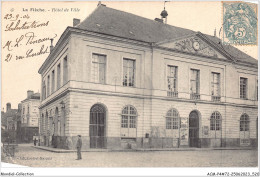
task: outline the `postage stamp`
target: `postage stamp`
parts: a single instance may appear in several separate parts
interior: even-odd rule
[[[244,45],[257,45],[257,5],[252,3],[238,2],[223,2],[223,40],[225,44]]]

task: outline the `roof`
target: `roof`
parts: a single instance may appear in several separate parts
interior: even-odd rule
[[[40,93],[34,93],[34,94],[30,96],[30,99],[40,99]]]
[[[187,29],[173,26],[139,16],[129,13],[107,7],[103,5],[99,5],[94,12],[78,25],[76,28],[115,36],[146,42],[150,43],[154,43],[164,41],[170,39],[179,39],[182,37],[198,33],[197,32]],[[229,54],[238,61],[243,62],[254,64],[257,64],[257,60],[234,47],[230,45],[221,45],[221,40],[217,37],[204,34],[206,37]]]
[[[78,28],[91,31],[93,31],[111,35],[116,36],[137,40],[147,42],[159,42],[171,38],[171,39],[178,38],[181,36],[185,36],[197,33],[191,30],[186,29],[169,25],[153,20],[149,19],[129,13],[110,8],[103,5],[99,5],[93,13],[89,16],[81,23],[76,27]]]
[[[254,58],[250,56],[236,48],[231,45],[221,45],[221,40],[218,38],[213,36],[207,35],[206,35],[210,40],[219,46],[223,48],[223,49],[237,60],[242,62],[246,62],[254,64],[258,64],[258,60],[257,60]]]
[[[36,99],[40,100],[40,93],[35,93],[31,95],[21,102],[31,99]]]

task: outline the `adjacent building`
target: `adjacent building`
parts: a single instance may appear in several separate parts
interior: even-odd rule
[[[220,38],[166,24],[167,13],[164,9],[161,19],[152,20],[110,8],[100,4],[91,15],[82,22],[74,18],[74,26],[66,28],[56,45],[42,65],[39,70],[42,80],[42,91],[39,122],[42,145],[50,146],[67,149],[75,149],[78,134],[82,135],[83,149],[96,148],[121,149],[133,148],[214,147],[226,147],[257,146],[258,78],[258,61],[230,45],[222,45]]]
[[[28,90],[27,93],[27,97],[25,100],[21,101],[21,105],[22,109],[21,114],[21,134],[22,142],[27,143],[29,143],[33,141],[33,136],[38,136],[39,134],[39,127],[38,123],[39,117],[39,108],[38,108],[40,105],[40,93],[34,93],[34,91]]]

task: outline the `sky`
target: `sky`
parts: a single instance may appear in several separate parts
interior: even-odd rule
[[[38,71],[40,67],[48,56],[48,53],[32,57],[25,57],[28,52],[32,49],[32,53],[40,51],[43,44],[44,49],[51,44],[49,39],[54,37],[54,46],[67,26],[73,26],[73,18],[77,18],[83,21],[90,13],[94,11],[97,6],[98,2],[2,2],[2,47],[1,51],[2,57],[1,64],[2,70],[1,106],[5,111],[7,102],[11,103],[13,109],[17,109],[19,103],[27,97],[27,90],[32,90],[35,92],[40,92],[41,82],[41,77]],[[167,23],[171,25],[189,29],[207,34],[214,35],[215,28],[218,34],[222,21],[222,6],[221,2],[166,2],[166,9],[168,13]],[[109,7],[134,14],[140,16],[150,19],[158,18],[164,6],[164,2],[109,2],[103,1],[102,3]],[[11,31],[5,31],[14,21],[13,28],[19,19],[21,27],[24,22],[31,22],[35,21],[42,26],[31,29],[23,29]],[[235,46],[240,50],[257,59],[258,53],[257,46]],[[34,35],[34,41],[37,39],[43,39],[42,43],[29,43]],[[8,58],[10,61],[4,61]]]

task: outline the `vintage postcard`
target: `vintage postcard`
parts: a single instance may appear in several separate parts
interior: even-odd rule
[[[1,176],[32,176],[55,175],[68,176],[107,175],[190,176],[194,175],[207,176],[259,176],[258,155],[258,1],[193,1],[156,1],[150,2],[134,1],[65,1],[19,2],[2,1],[1,8],[1,151],[2,170]],[[167,169],[153,168],[145,169],[144,167],[172,167]],[[84,167],[103,167],[98,170]],[[141,171],[136,171],[127,167],[136,167]],[[118,171],[107,167],[122,168]]]

